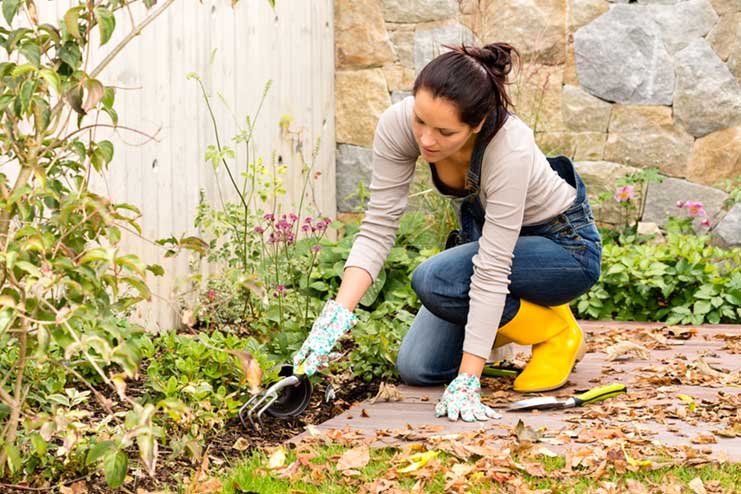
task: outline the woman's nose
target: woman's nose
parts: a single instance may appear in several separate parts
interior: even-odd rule
[[[434,146],[435,142],[434,138],[433,138],[429,132],[423,131],[420,136],[420,142],[423,146],[427,147],[431,147]]]

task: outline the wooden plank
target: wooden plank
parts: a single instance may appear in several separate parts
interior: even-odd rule
[[[725,455],[733,461],[741,461],[741,441],[717,436],[715,444],[692,445],[691,440],[701,433],[712,434],[712,430],[727,427],[727,422],[706,422],[691,413],[686,421],[670,417],[669,408],[676,410],[687,406],[678,398],[682,394],[692,397],[700,410],[712,408],[713,404],[738,396],[738,387],[729,383],[725,386],[676,385],[654,386],[643,380],[655,370],[660,374],[670,359],[684,358],[690,364],[696,356],[703,355],[707,364],[735,372],[741,371],[741,356],[720,350],[722,341],[696,336],[678,345],[650,353],[650,359],[637,359],[606,361],[604,352],[588,352],[561,389],[541,394],[522,394],[511,391],[508,379],[482,378],[482,400],[500,412],[502,419],[474,423],[452,422],[445,418],[436,418],[434,409],[444,390],[443,386],[418,387],[401,384],[396,387],[403,397],[402,401],[363,402],[317,427],[320,431],[352,429],[370,437],[380,433],[373,444],[378,447],[428,439],[435,436],[482,429],[497,436],[487,440],[492,446],[503,440],[520,420],[534,429],[549,431],[552,438],[565,431],[575,431],[582,436],[587,429],[608,423],[613,414],[629,410],[641,435],[667,445],[691,445],[719,456]],[[560,410],[509,412],[504,409],[512,402],[541,395],[565,398],[577,392],[613,382],[622,382],[628,386],[628,394],[583,408]],[[581,446],[577,439],[560,445],[545,444],[548,448],[561,453]],[[734,333],[737,327],[724,327],[699,328],[703,336],[717,331]],[[653,409],[660,407],[669,413],[664,424],[653,420]],[[307,436],[307,432],[292,439],[296,441]],[[615,328],[607,324],[601,323],[607,331]]]

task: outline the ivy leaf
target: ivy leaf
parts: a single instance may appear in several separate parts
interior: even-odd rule
[[[2,0],[2,7],[3,15],[8,24],[11,25],[13,19],[17,13],[20,5],[21,0]]]
[[[115,28],[115,18],[111,11],[103,7],[96,7],[94,10],[94,14],[99,27],[100,35],[100,42],[101,46],[109,41]]]

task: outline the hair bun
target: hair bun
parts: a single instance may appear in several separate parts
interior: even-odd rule
[[[504,77],[511,72],[517,51],[509,44],[505,43],[491,43],[481,48],[475,47],[467,47],[466,52],[476,59],[497,77]]]

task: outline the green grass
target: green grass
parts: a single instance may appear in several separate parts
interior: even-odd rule
[[[326,466],[317,485],[308,482],[311,477],[307,468],[303,467],[293,482],[277,478],[275,472],[260,471],[267,466],[268,458],[264,452],[256,452],[245,458],[224,478],[224,492],[228,494],[242,494],[252,492],[263,494],[312,493],[333,494],[358,492],[358,483],[367,484],[385,476],[387,471],[399,467],[390,461],[399,450],[394,448],[371,449],[369,464],[361,470],[361,477],[346,477],[337,471],[331,457],[337,457],[349,448],[337,445],[315,447],[318,457],[311,459],[312,463]],[[644,469],[637,472],[617,472],[610,467],[599,480],[572,474],[567,479],[554,479],[534,477],[521,472],[511,472],[512,476],[518,478],[531,489],[550,489],[555,493],[587,494],[595,492],[605,481],[618,483],[627,479],[634,479],[659,492],[662,485],[669,481],[680,482],[684,487],[683,493],[693,493],[687,484],[697,476],[704,481],[719,481],[724,493],[738,493],[741,482],[741,464],[725,464],[694,467],[677,466],[655,470]],[[501,490],[502,484],[481,474],[474,473],[469,478],[471,487],[467,491],[473,494],[495,492]],[[424,488],[425,493],[443,493],[446,480],[443,474],[438,472]],[[563,457],[548,458],[544,457],[541,461],[547,472],[554,472],[563,468],[566,462]],[[399,488],[411,490],[417,479],[409,474],[399,474]],[[442,464],[452,464],[459,460],[441,451],[437,458]],[[296,458],[295,451],[288,450],[285,465],[292,463]]]

